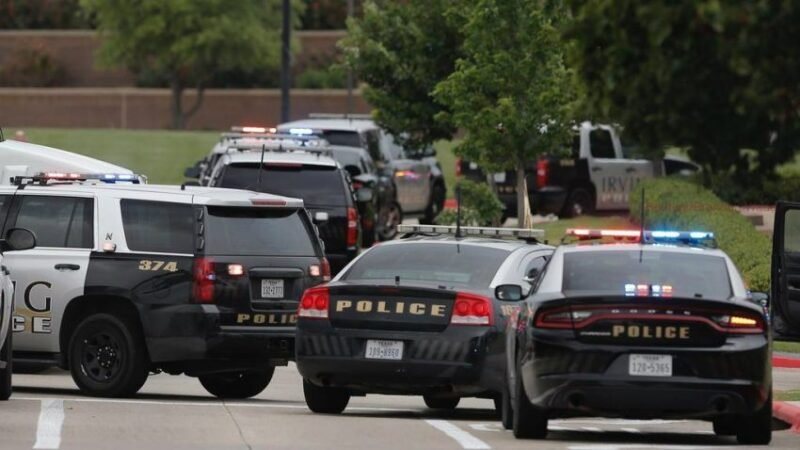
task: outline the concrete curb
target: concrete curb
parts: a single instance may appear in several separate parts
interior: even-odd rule
[[[800,358],[793,357],[784,355],[773,355],[772,359],[773,367],[778,368],[787,368],[800,369]]]
[[[793,402],[776,401],[773,405],[773,416],[791,425],[791,432],[800,433],[800,406],[796,406],[797,402],[791,403]]]

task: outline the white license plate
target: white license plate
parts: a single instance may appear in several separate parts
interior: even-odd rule
[[[366,346],[365,357],[368,359],[401,360],[403,355],[403,341],[375,340],[367,340]]]
[[[506,172],[498,172],[493,174],[493,176],[494,182],[499,183],[505,183],[506,179]]]
[[[629,375],[636,376],[652,376],[656,377],[667,376],[672,376],[672,355],[655,355],[631,354],[629,357]]]
[[[284,280],[280,279],[261,279],[261,298],[284,298]]]

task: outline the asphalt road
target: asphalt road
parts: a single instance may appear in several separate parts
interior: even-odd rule
[[[454,414],[439,414],[427,409],[420,397],[369,396],[353,399],[342,416],[315,415],[306,409],[299,376],[291,366],[278,369],[271,385],[257,398],[244,401],[222,402],[208,395],[197,380],[182,376],[157,375],[151,377],[137,398],[116,400],[82,397],[67,373],[53,369],[38,375],[14,375],[15,394],[9,402],[0,403],[0,449],[214,449],[454,449],[570,449],[575,450],[656,449],[709,449],[735,445],[735,439],[714,437],[709,423],[693,421],[645,421],[590,419],[553,420],[550,425],[550,435],[547,441],[519,441],[502,429],[495,417],[491,400],[465,399]],[[800,434],[776,430],[771,448],[795,450],[800,447]],[[795,385],[797,371],[776,371],[776,385]]]

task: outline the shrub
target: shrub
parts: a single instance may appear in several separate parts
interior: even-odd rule
[[[341,66],[335,64],[324,68],[310,68],[299,74],[296,78],[296,87],[306,89],[338,89],[345,88],[347,83],[346,72]]]
[[[730,173],[723,172],[709,175],[710,189],[721,199],[727,203],[734,205],[763,204],[773,204],[780,200],[800,201],[800,174],[791,172],[778,174],[771,178],[765,178],[761,175],[753,174],[751,179],[741,179]],[[699,183],[700,176],[696,179]]]
[[[48,87],[62,85],[65,78],[65,70],[62,64],[41,48],[37,47],[24,47],[14,51],[8,58],[0,69],[0,85],[22,87]]]
[[[478,182],[463,179],[459,180],[456,187],[461,189],[461,224],[467,226],[483,226],[489,224],[498,224],[501,218],[504,206],[499,200],[490,186],[486,183]],[[454,209],[448,209],[441,212],[435,219],[436,223],[444,225],[453,225],[456,223],[457,211]]]
[[[652,229],[677,229],[710,231],[714,232],[720,248],[728,254],[742,274],[751,290],[768,292],[769,288],[771,248],[771,239],[756,230],[748,220],[708,190],[696,184],[676,178],[659,178],[642,181],[632,193],[630,199],[630,218],[638,223],[640,219],[641,190],[645,189],[645,227]]]

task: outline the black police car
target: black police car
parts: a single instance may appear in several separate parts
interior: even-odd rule
[[[712,421],[717,435],[735,435],[741,444],[768,444],[771,438],[772,390],[769,325],[761,305],[753,301],[732,261],[720,249],[704,247],[713,236],[707,232],[645,231],[644,243],[640,243],[640,230],[571,230],[571,235],[583,239],[614,238],[617,245],[565,245],[557,248],[538,282],[534,295],[523,303],[507,345],[508,387],[512,407],[504,411],[504,423],[519,438],[545,438],[548,419],[579,416],[623,417],[637,419],[699,419]]]
[[[537,273],[551,253],[553,248],[530,241],[536,230],[462,228],[469,237],[453,237],[454,227],[434,226],[401,226],[401,231],[413,229],[415,234],[400,240],[383,243],[366,251],[328,285],[312,288],[305,292],[299,308],[296,341],[296,363],[303,380],[306,403],[312,411],[320,413],[340,413],[345,409],[351,395],[363,395],[369,393],[422,395],[429,408],[454,409],[462,397],[494,398],[497,406],[505,377],[504,356],[506,318],[515,308],[520,297],[503,300],[494,299],[493,287],[499,284],[513,284],[523,292],[531,288],[525,276]],[[528,241],[495,239],[503,235],[528,237]]]

